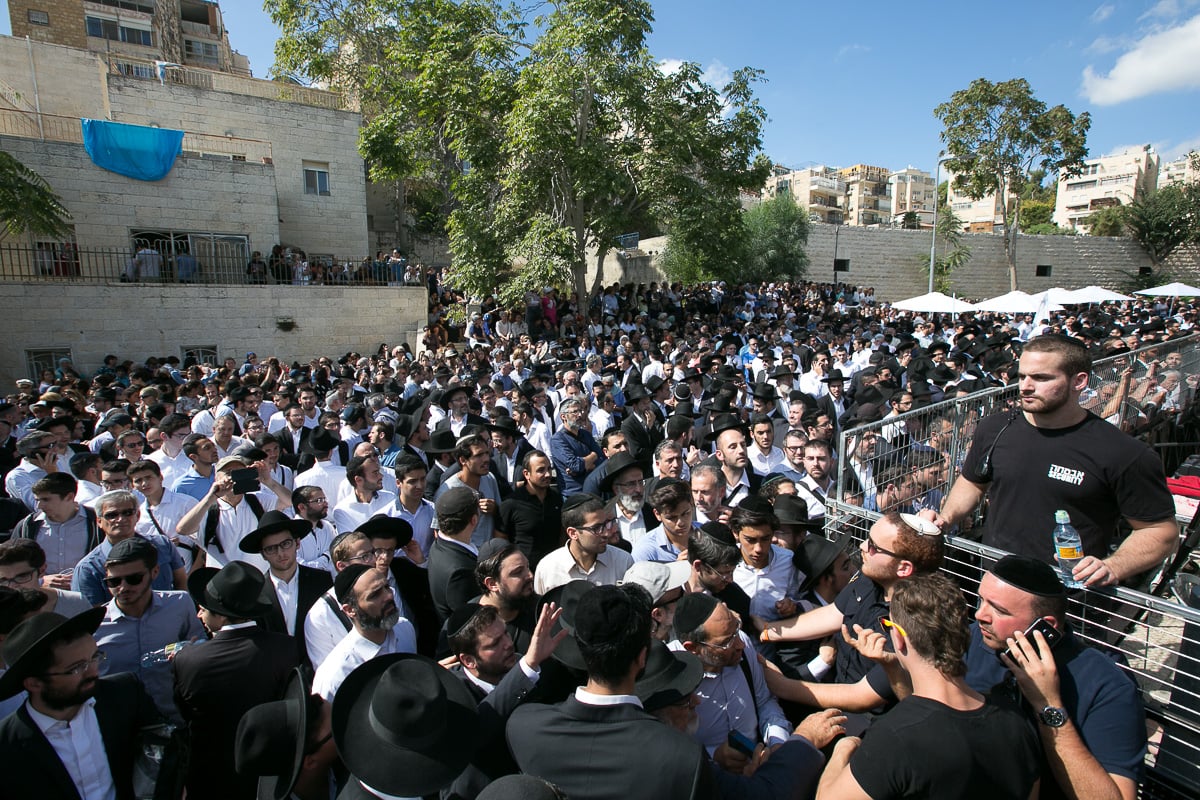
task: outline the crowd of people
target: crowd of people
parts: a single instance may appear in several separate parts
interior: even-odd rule
[[[1142,774],[1147,731],[1137,686],[1112,658],[1074,634],[1066,616],[1067,586],[1129,583],[1173,553],[1179,533],[1160,458],[1128,433],[1154,415],[1189,415],[1196,383],[1182,359],[1197,311],[1138,302],[1079,308],[1043,320],[983,314],[957,318],[899,313],[856,286],[797,284],[608,287],[587,307],[548,288],[514,310],[486,301],[460,325],[442,311],[463,301],[434,280],[422,344],[288,362],[251,353],[220,365],[109,358],[87,376],[66,359],[0,403],[0,527],[1,763],[12,796],[133,798],[156,776],[162,796],[213,797],[736,797],[1135,797]],[[943,568],[949,532],[965,531],[984,502],[987,521],[971,534],[1010,553],[985,573],[974,612]],[[938,401],[1016,382],[1014,406],[978,421],[965,459],[952,457],[953,418],[901,416]],[[840,475],[843,497],[879,515],[859,545],[824,525],[827,501]],[[1067,573],[1056,564],[1051,530],[1061,509],[1082,535],[1080,558]],[[1141,360],[1097,389],[1091,384],[1093,358],[1138,349]],[[143,737],[174,725],[165,758],[147,765]],[[844,447],[839,433],[873,423]]]

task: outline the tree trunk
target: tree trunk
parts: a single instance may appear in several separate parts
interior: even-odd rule
[[[597,251],[596,260],[596,273],[588,292],[588,301],[590,304],[590,298],[600,292],[602,288],[604,280],[604,267],[607,250]]]
[[[1018,281],[1016,263],[1016,252],[1019,212],[1020,208],[1020,196],[1015,199],[1013,212],[1010,223],[1006,218],[1005,241],[1005,248],[1010,280],[1010,290],[1015,291],[1018,287]],[[1007,210],[1007,201],[1004,206]]]

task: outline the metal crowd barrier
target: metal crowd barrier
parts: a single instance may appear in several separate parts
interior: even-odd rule
[[[1073,629],[1081,638],[1113,655],[1138,683],[1146,707],[1149,742],[1146,778],[1138,793],[1143,798],[1190,798],[1200,795],[1200,610],[1123,586],[1112,589],[1079,591],[1070,601],[1068,613]],[[950,487],[969,448],[976,423],[981,417],[1008,409],[1018,397],[1016,386],[990,389],[842,432],[838,446],[840,464],[835,488],[827,500],[825,535],[832,539],[845,533],[858,545],[880,513],[863,508],[854,483],[843,474],[845,462],[866,431],[878,436],[874,472],[905,483],[915,505],[936,508]],[[1087,401],[1099,412],[1107,407],[1109,420],[1160,450],[1169,475],[1197,443],[1178,440],[1189,428],[1180,422],[1193,393],[1183,384],[1179,412],[1167,414],[1138,400],[1112,401],[1113,384],[1128,367],[1135,367],[1135,381],[1147,363],[1173,351],[1182,354],[1182,373],[1200,374],[1200,336],[1191,336],[1096,362]],[[1004,553],[967,538],[971,524],[978,524],[980,516],[949,537],[944,571],[955,577],[974,602],[981,574]]]

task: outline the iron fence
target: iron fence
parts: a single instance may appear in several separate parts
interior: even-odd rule
[[[1200,611],[1183,604],[1128,587],[1073,592],[1068,611],[1073,630],[1084,640],[1117,656],[1139,685],[1147,711],[1148,732],[1147,777],[1139,791],[1142,798],[1188,798],[1200,795]],[[885,495],[881,504],[901,500],[911,508],[937,508],[953,482],[972,441],[975,425],[984,416],[1011,408],[1019,395],[1016,386],[990,389],[842,432],[838,451],[844,462],[863,440],[875,435],[874,474],[902,486],[902,492]],[[1197,447],[1197,434],[1190,419],[1196,387],[1190,377],[1200,374],[1200,336],[1192,336],[1098,361],[1081,403],[1160,451],[1168,475]],[[1005,553],[971,539],[969,528],[982,520],[981,513],[947,537],[947,555],[943,570],[957,579],[966,594],[976,602],[980,576]],[[827,499],[825,535],[831,539],[844,535],[858,545],[880,513],[862,506],[865,499],[841,469],[835,489]],[[1156,584],[1157,574],[1142,581],[1144,589]],[[1160,592],[1166,581],[1157,581]]]

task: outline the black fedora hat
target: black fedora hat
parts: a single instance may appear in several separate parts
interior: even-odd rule
[[[811,589],[819,578],[836,560],[845,550],[846,536],[839,537],[836,541],[831,541],[819,534],[809,534],[793,554],[793,565],[805,576],[799,587],[799,592],[803,593]]]
[[[404,547],[413,539],[413,529],[410,523],[403,519],[390,516],[384,513],[377,513],[359,525],[355,530],[366,535],[370,538],[391,538],[397,540],[397,547]]]
[[[824,383],[841,382],[845,382],[846,378],[839,368],[830,370],[825,377],[820,380]]]
[[[209,582],[221,570],[216,567],[205,566],[196,568],[188,575],[186,587],[189,594],[197,607],[205,606],[205,590]]]
[[[450,784],[470,762],[480,741],[477,703],[464,681],[428,658],[414,654],[391,654],[370,659],[348,674],[334,698],[332,709],[332,732],[339,754],[354,778],[379,793],[412,797],[435,794]]]
[[[780,495],[774,501],[774,513],[781,524],[808,527],[819,527],[821,525],[810,522],[807,504],[805,500],[796,495]]]
[[[693,654],[683,651],[672,651],[662,641],[651,641],[644,670],[637,681],[635,691],[645,710],[650,712],[667,707],[691,696],[703,678],[704,670],[698,658]]]
[[[39,614],[20,622],[7,637],[3,646],[3,657],[9,669],[0,677],[0,700],[12,697],[22,690],[24,678],[32,676],[30,670],[53,644],[84,634],[94,634],[108,612],[105,606],[90,609],[70,618],[54,613]]]
[[[424,448],[426,453],[435,455],[453,452],[456,447],[457,439],[451,429],[447,428],[434,430]]]
[[[774,378],[787,377],[794,377],[795,373],[791,368],[784,363],[781,363],[772,370],[770,377]]]
[[[302,447],[302,451],[315,455],[322,455],[330,451],[339,446],[341,439],[329,431],[322,427],[316,427],[307,438]]]
[[[710,443],[715,442],[721,433],[730,430],[739,430],[745,433],[745,426],[737,414],[728,413],[718,415],[708,427],[704,438],[706,442]]]
[[[612,486],[614,481],[619,474],[634,467],[641,468],[644,474],[647,466],[645,462],[631,455],[626,451],[620,451],[606,461],[606,473],[600,482],[600,489],[607,493],[612,493]]]
[[[778,395],[775,385],[763,382],[761,383],[755,383],[750,393],[752,398],[768,402],[773,402],[778,400]]]
[[[312,524],[306,520],[300,519],[292,519],[282,512],[274,509],[263,514],[258,526],[239,541],[238,546],[241,550],[247,553],[260,553],[263,539],[267,536],[278,533],[290,533],[295,539],[300,539],[312,532]]]
[[[468,397],[472,394],[465,385],[457,384],[445,389],[437,401],[438,405],[444,410],[448,410],[449,402],[454,395],[459,392],[467,393]]]
[[[235,768],[240,774],[259,776],[258,798],[270,797],[279,800],[289,797],[303,766],[308,725],[308,688],[301,669],[297,666],[290,674],[282,700],[258,704],[246,712],[238,724],[235,741]]]
[[[593,584],[583,580],[574,580],[550,590],[540,598],[538,605],[538,614],[544,605],[552,602],[557,604],[562,613],[552,629],[552,633],[556,635],[563,630],[567,631],[568,635],[553,652],[552,657],[568,668],[585,673],[587,668],[575,637],[575,612],[580,599],[588,592],[595,588]]]
[[[626,403],[633,403],[650,397],[650,395],[642,384],[631,382],[626,387],[624,391]]]
[[[524,435],[514,419],[510,416],[501,416],[485,425],[487,430],[496,432],[510,436],[514,438],[518,438]]]
[[[716,373],[716,377],[721,380],[731,382],[743,379],[744,375],[738,370],[731,365],[727,364],[721,364]]]
[[[262,571],[245,561],[232,561],[211,577],[204,588],[204,602],[201,604],[211,612],[236,619],[250,619],[263,616],[271,610],[272,604],[263,599],[262,594],[266,579]]]
[[[717,395],[707,402],[702,405],[702,410],[714,414],[727,414],[733,410],[734,395],[721,391]]]
[[[652,375],[649,379],[644,382],[644,389],[652,395],[658,391],[666,382],[664,379],[656,375]]]

